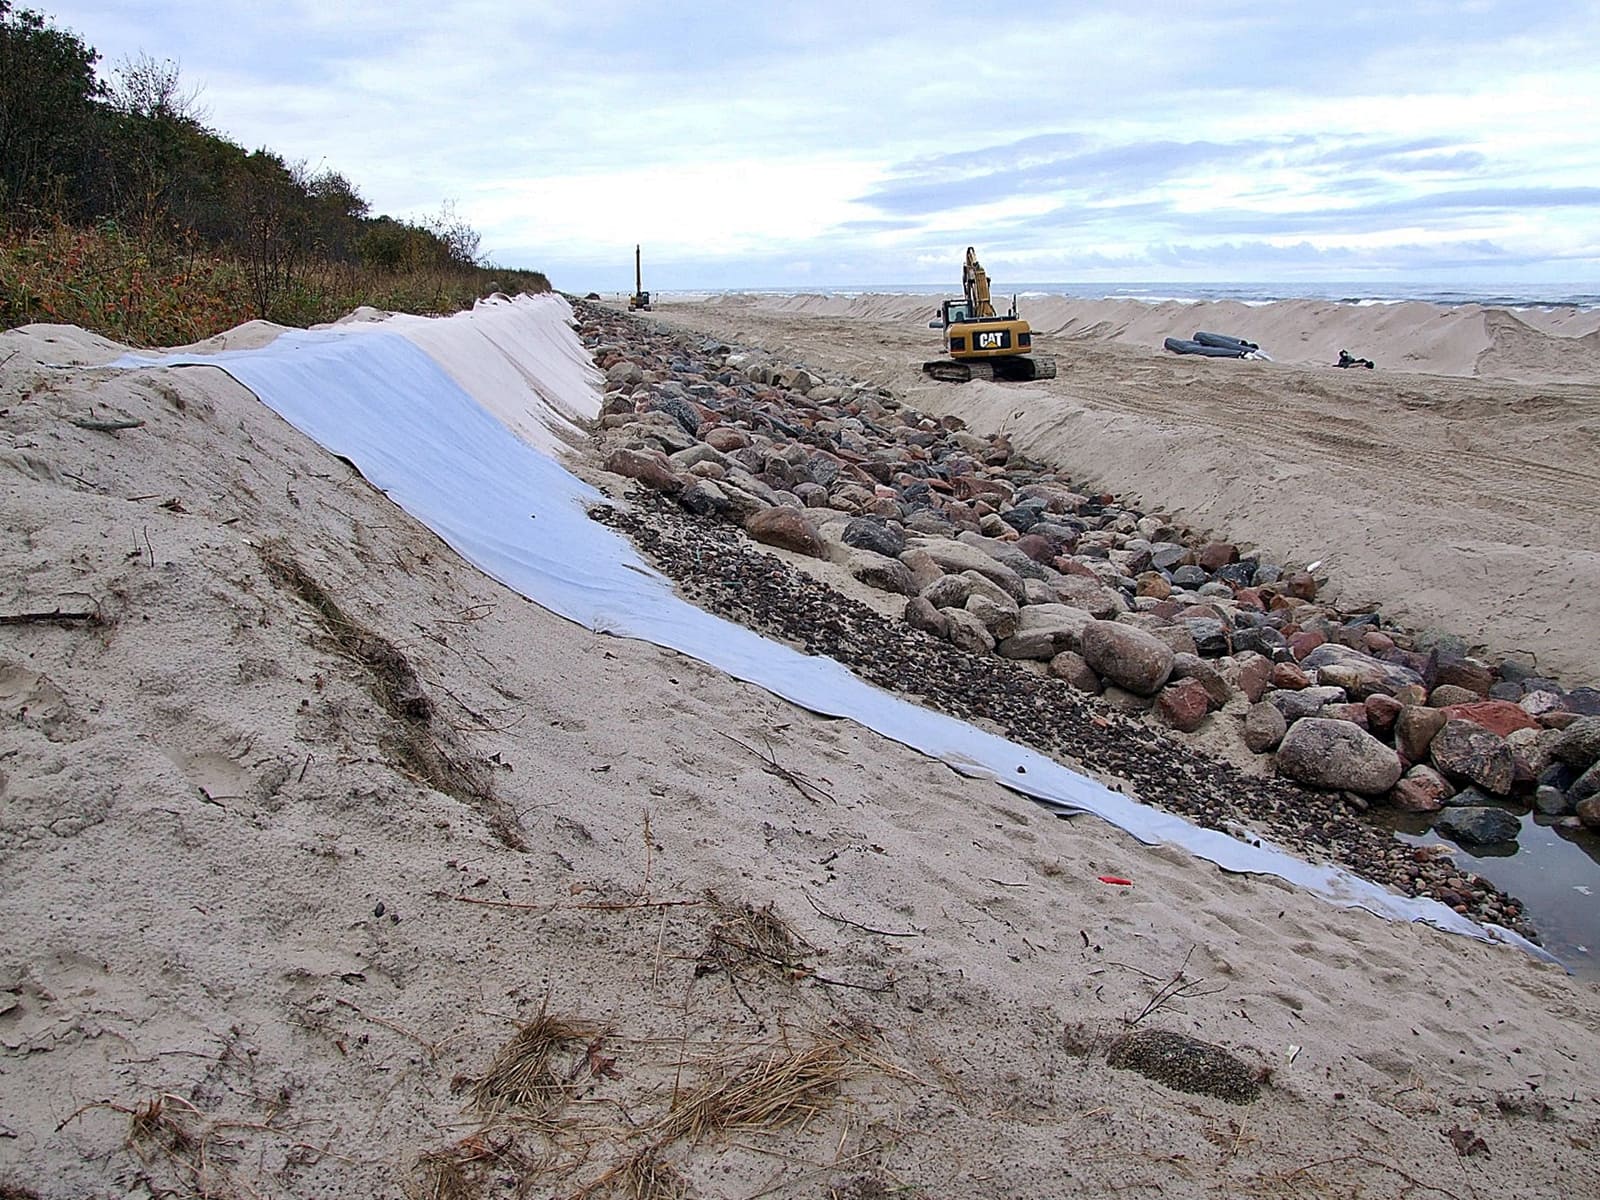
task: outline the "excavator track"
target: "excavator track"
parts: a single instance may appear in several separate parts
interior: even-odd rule
[[[923,371],[934,379],[942,382],[963,383],[970,381],[973,376],[973,371],[966,363],[950,360],[925,361],[922,366]]]
[[[1057,367],[1054,357],[1012,356],[986,359],[968,360],[945,359],[923,362],[922,370],[934,379],[942,382],[965,383],[976,377],[994,381],[1021,382],[1056,377]]]

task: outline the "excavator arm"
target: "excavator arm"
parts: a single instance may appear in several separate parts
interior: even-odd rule
[[[971,314],[975,317],[981,318],[998,316],[991,300],[989,278],[976,257],[975,248],[968,246],[963,273],[963,289]]]

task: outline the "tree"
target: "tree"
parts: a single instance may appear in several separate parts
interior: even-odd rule
[[[198,103],[202,88],[197,86],[186,91],[181,85],[181,67],[177,61],[170,59],[157,60],[144,52],[133,59],[124,58],[116,70],[116,79],[105,93],[111,107],[124,115],[203,128],[210,112]]]
[[[456,214],[454,202],[446,200],[442,203],[439,213],[424,219],[423,227],[437,239],[443,251],[447,264],[464,267],[474,267],[479,265],[481,235]]]
[[[350,181],[341,173],[328,168],[305,181],[313,238],[322,254],[337,261],[348,262],[355,256],[357,240],[361,234],[363,221],[371,207]]]
[[[102,160],[95,199],[100,215],[116,214],[147,230],[175,224],[193,229],[213,222],[219,191],[213,143],[222,141],[202,124],[206,111],[198,104],[199,88],[183,90],[178,63],[142,54],[135,59],[123,59],[106,94],[107,153]]]
[[[11,0],[0,0],[0,211],[14,213],[29,207],[63,208],[75,182],[84,170],[96,122],[96,103],[105,91],[95,76],[96,52],[72,33],[49,26],[42,14],[28,9],[14,9]]]

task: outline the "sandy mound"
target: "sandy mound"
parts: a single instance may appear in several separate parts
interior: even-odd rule
[[[1596,1189],[1595,994],[1516,952],[1374,918],[1134,844],[1097,823],[1056,821],[996,785],[971,781],[852,725],[819,719],[670,652],[588,633],[476,573],[359,476],[212,368],[113,374],[108,343],[39,327],[0,335],[0,499],[9,536],[0,547],[0,896],[0,1189],[9,1197],[503,1195],[835,1196],[1041,1195],[1136,1188],[1168,1196],[1397,1194],[1431,1179],[1462,1195],[1579,1195]],[[1196,1036],[1232,1052],[1232,1062],[1118,1038],[1154,1027]],[[87,414],[143,424],[111,433],[73,423]]]

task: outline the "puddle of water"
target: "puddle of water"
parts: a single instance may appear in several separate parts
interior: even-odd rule
[[[1412,845],[1443,845],[1451,848],[1456,862],[1521,901],[1546,948],[1581,978],[1600,980],[1600,837],[1593,832],[1559,833],[1553,826],[1553,819],[1532,813],[1520,815],[1522,830],[1516,842],[1485,846],[1458,844],[1431,831],[1427,818],[1391,813],[1383,821],[1402,841]]]

